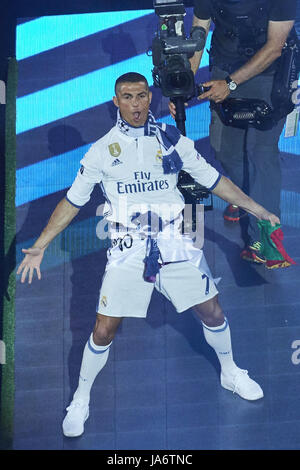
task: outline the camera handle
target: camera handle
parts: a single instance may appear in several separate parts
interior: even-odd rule
[[[176,107],[176,112],[175,119],[176,125],[180,132],[185,136],[186,136],[186,132],[185,123],[186,119],[185,106],[184,104],[186,100],[184,97],[180,96],[176,97],[172,97],[171,100],[174,103]]]
[[[196,206],[198,203],[203,204],[204,200],[210,198],[210,204],[204,204],[204,210],[213,210],[213,205],[212,196],[210,192],[200,184],[195,182],[193,178],[187,173],[184,171],[180,171],[178,181],[178,187],[184,197],[186,203],[192,204],[192,223],[191,227],[193,232],[197,231],[196,230]],[[186,132],[185,123],[186,119],[185,104],[191,97],[176,96],[178,97],[171,97],[171,101],[175,104],[176,108],[176,113],[175,117],[176,125],[178,129],[182,134],[182,135],[186,136]]]

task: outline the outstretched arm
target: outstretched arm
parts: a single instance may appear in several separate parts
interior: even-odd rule
[[[59,202],[52,214],[47,225],[44,229],[39,237],[31,248],[22,250],[25,256],[18,269],[17,274],[22,274],[21,278],[21,282],[24,283],[28,275],[28,282],[31,284],[34,272],[36,270],[38,279],[41,279],[40,265],[44,255],[45,250],[53,239],[67,227],[80,210],[71,204],[64,198],[64,199]]]
[[[273,227],[276,223],[280,223],[279,218],[275,215],[271,213],[261,205],[257,203],[243,192],[240,188],[233,183],[226,176],[222,176],[215,188],[211,191],[219,197],[231,204],[237,205],[260,220],[266,220],[270,222]]]

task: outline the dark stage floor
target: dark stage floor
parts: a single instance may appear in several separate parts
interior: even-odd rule
[[[282,216],[285,249],[299,264],[290,268],[270,271],[261,266],[254,266],[240,260],[239,255],[242,245],[239,225],[225,225],[222,217],[223,201],[216,201],[214,211],[206,211],[205,254],[214,276],[222,278],[219,285],[221,303],[230,322],[235,361],[262,385],[266,397],[256,402],[248,402],[221,388],[219,381],[219,368],[214,351],[206,344],[202,331],[190,311],[178,315],[169,302],[155,292],[146,320],[125,319],[114,341],[107,365],[96,380],[92,393],[89,417],[84,435],[79,438],[63,438],[61,427],[65,410],[76,387],[83,348],[94,324],[96,300],[106,258],[104,245],[88,240],[96,238],[93,219],[75,221],[65,234],[55,241],[45,260],[43,278],[30,286],[17,283],[16,302],[15,372],[16,376],[14,449],[192,449],[300,449],[300,365],[295,347],[300,345],[300,217],[299,194],[300,160],[297,155],[282,155],[283,184],[282,201]],[[55,195],[50,202],[47,198],[18,208],[18,258],[21,246],[31,246],[27,235],[39,232],[32,229],[32,225],[41,226],[56,202]]]

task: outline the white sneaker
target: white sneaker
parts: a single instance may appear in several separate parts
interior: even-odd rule
[[[225,376],[221,371],[221,383],[222,387],[235,393],[247,400],[258,400],[264,396],[263,390],[261,388],[258,383],[257,383],[248,376],[248,370],[238,369],[234,376]]]
[[[88,419],[89,415],[89,407],[87,403],[79,399],[74,399],[66,409],[68,413],[65,417],[62,426],[63,430],[63,434],[68,437],[77,437],[84,433],[84,422]]]

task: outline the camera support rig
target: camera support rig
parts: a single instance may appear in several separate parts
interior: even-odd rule
[[[184,5],[181,0],[154,0],[153,3],[155,12],[159,18],[159,24],[158,31],[152,42],[152,59],[154,67],[152,71],[154,86],[159,87],[165,97],[169,97],[176,107],[176,114],[175,121],[177,127],[183,135],[186,135],[185,120],[186,122],[185,103],[191,98],[196,95],[196,88],[194,78],[189,59],[194,55],[195,51],[201,51],[205,45],[206,33],[203,27],[192,27],[190,38],[186,37],[184,29],[184,17],[186,13]],[[212,195],[207,189],[195,181],[190,175],[183,171],[179,172],[178,187],[182,193],[186,203],[203,203],[204,199],[210,198],[210,204],[204,204],[205,211],[213,209],[212,200]]]

